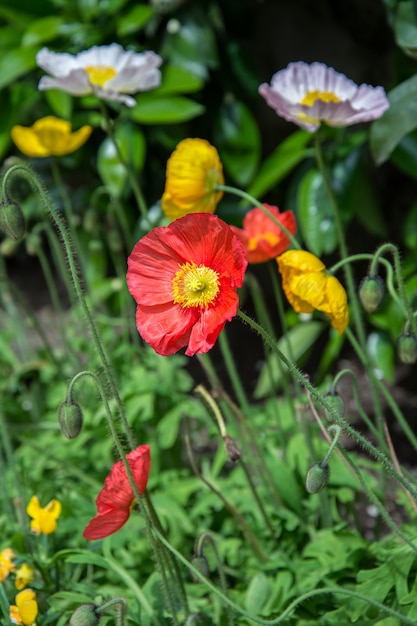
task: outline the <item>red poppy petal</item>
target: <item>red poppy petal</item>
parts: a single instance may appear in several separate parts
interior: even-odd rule
[[[112,467],[110,473],[105,479],[104,486],[97,497],[96,504],[99,513],[105,513],[110,508],[129,509],[134,497],[132,488],[127,478],[126,471],[122,461],[117,461]]]
[[[106,537],[118,531],[128,520],[130,513],[129,509],[114,509],[103,514],[96,515],[88,524],[84,530],[83,537],[89,540],[94,540]]]
[[[182,348],[187,345],[191,329],[199,316],[199,310],[195,308],[184,309],[173,303],[165,306],[151,307],[137,306],[136,317],[136,324],[139,332],[143,339],[159,354],[166,356],[173,354]]]
[[[144,493],[146,489],[150,472],[151,460],[150,445],[140,445],[134,450],[126,455],[127,457],[128,463],[131,469],[133,478],[140,494]]]

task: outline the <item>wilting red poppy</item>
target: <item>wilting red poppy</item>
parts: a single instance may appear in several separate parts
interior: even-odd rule
[[[176,220],[167,226],[155,228],[136,244],[128,260],[127,284],[130,292],[137,302],[136,324],[141,337],[161,355],[171,355],[187,345],[186,355],[191,356],[197,353],[204,353],[212,348],[226,322],[236,314],[238,303],[236,289],[242,285],[247,264],[244,248],[229,226],[216,216],[209,213],[193,213]]]
[[[105,480],[104,485],[96,500],[98,514],[89,522],[82,535],[89,540],[101,539],[108,536],[119,530],[128,520],[135,496],[123,463],[120,459],[113,466]],[[145,492],[149,476],[151,459],[149,445],[140,445],[126,456],[135,483],[140,495]]]
[[[248,212],[244,217],[242,229],[231,225],[233,231],[243,244],[245,248],[247,257],[249,263],[262,263],[275,258],[284,252],[291,242],[276,223],[258,207],[256,207]],[[263,204],[274,216],[293,235],[297,232],[297,227],[295,217],[292,211],[286,211],[281,213],[277,207],[266,204]]]

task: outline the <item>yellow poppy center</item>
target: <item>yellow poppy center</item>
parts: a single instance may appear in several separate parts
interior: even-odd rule
[[[172,291],[174,303],[180,304],[183,308],[194,307],[206,308],[213,302],[219,292],[220,286],[218,274],[215,270],[204,265],[197,266],[194,262],[189,263],[187,262],[179,267],[172,281]]]
[[[103,88],[106,82],[115,76],[117,72],[113,67],[107,66],[88,66],[84,68],[89,78],[90,84]]]
[[[307,106],[312,106],[317,100],[321,100],[321,101],[326,103],[333,102],[340,102],[341,99],[332,92],[321,91],[317,90],[308,91],[300,102],[300,104]]]

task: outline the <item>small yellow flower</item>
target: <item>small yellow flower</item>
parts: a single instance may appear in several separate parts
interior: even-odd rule
[[[25,127],[17,125],[12,128],[11,133],[12,139],[21,152],[30,157],[39,157],[62,156],[73,152],[82,146],[88,139],[92,131],[92,127],[88,125],[82,127],[75,132],[71,132],[71,125],[68,121],[52,116],[47,116],[35,122],[32,127]]]
[[[22,589],[32,582],[34,576],[34,572],[32,567],[26,563],[23,563],[16,571],[16,576],[15,585],[18,590]]]
[[[13,563],[13,559],[15,555],[12,549],[8,548],[4,548],[0,553],[0,582],[3,582],[14,569],[16,567]]]
[[[290,250],[277,257],[278,268],[282,276],[282,285],[287,298],[294,310],[300,313],[310,313],[316,310],[323,312],[329,319],[332,326],[342,335],[349,321],[349,315],[345,290],[339,281],[333,276],[327,273],[325,266],[317,257],[307,251],[297,250]]]
[[[162,208],[167,218],[173,220],[190,213],[205,212],[214,213],[223,193],[214,190],[217,184],[224,184],[223,169],[216,148],[204,139],[185,139],[179,143],[168,160],[167,166],[165,191],[162,197]]]
[[[32,518],[31,523],[31,529],[33,533],[38,534],[45,534],[45,535],[53,533],[56,529],[57,525],[57,520],[61,512],[61,503],[55,499],[51,500],[43,509],[40,505],[37,496],[32,496],[26,510],[28,515]]]
[[[28,588],[20,592],[16,595],[16,605],[10,605],[10,618],[12,623],[20,625],[31,626],[34,624],[38,613],[38,605],[36,599],[36,595],[33,590]]]

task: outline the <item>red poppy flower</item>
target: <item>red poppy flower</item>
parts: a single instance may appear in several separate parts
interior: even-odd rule
[[[136,324],[141,337],[161,355],[171,355],[187,345],[186,355],[191,356],[197,353],[204,353],[211,349],[224,326],[236,314],[238,303],[236,289],[242,285],[247,264],[244,248],[229,226],[216,216],[208,213],[193,213],[176,220],[166,227],[157,227],[141,239],[135,246],[128,260],[127,284],[130,292],[137,302]]]
[[[290,240],[273,220],[263,212],[260,208],[256,207],[248,212],[245,216],[243,222],[243,229],[232,226],[233,231],[243,244],[245,248],[247,257],[249,263],[262,263],[275,258],[284,252],[290,244]],[[297,227],[295,217],[293,211],[286,211],[281,213],[277,207],[266,204],[263,204],[289,232],[294,235],[297,231]]]
[[[133,490],[127,476],[126,470],[123,463],[120,459],[113,466],[105,480],[104,485],[96,500],[98,514],[89,522],[82,535],[89,540],[101,539],[116,532],[125,524],[129,517],[132,504],[135,498]],[[149,445],[140,445],[126,456],[135,483],[140,495],[145,492],[149,476],[151,459]]]

